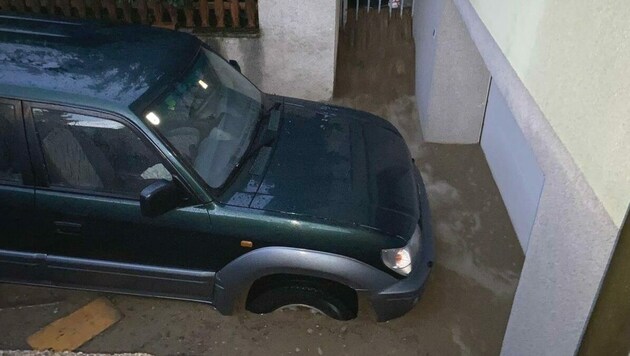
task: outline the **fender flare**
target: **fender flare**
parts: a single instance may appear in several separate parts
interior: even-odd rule
[[[232,314],[235,304],[249,289],[254,282],[260,278],[275,274],[293,274],[326,279],[343,284],[359,292],[369,291],[375,293],[384,289],[397,282],[397,279],[386,273],[365,263],[349,257],[331,253],[288,247],[264,247],[250,252],[239,257],[225,266],[216,274],[213,303],[219,312],[225,315]]]

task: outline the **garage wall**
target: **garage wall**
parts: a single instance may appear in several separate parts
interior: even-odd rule
[[[434,67],[437,43],[436,38],[444,6],[444,1],[428,0],[415,0],[414,9],[413,29],[416,52],[416,56],[417,66],[425,70],[416,70],[415,85],[415,91],[418,108],[422,117],[429,118],[429,106],[431,95],[431,88],[434,70],[426,70]]]
[[[417,57],[416,68],[416,82],[417,104],[421,113],[420,118],[424,140],[431,142],[468,144],[479,142],[487,92],[490,75],[480,55],[470,37],[466,35],[467,31],[459,13],[451,0],[415,0],[414,23],[414,36]]]
[[[621,225],[630,196],[630,102],[627,96],[630,91],[630,54],[628,17],[630,19],[630,5],[627,0],[576,0],[568,1],[546,0],[470,0],[477,13],[563,143],[603,204],[617,226]]]
[[[502,347],[502,355],[572,355],[577,352],[617,239],[619,230],[585,174],[577,164],[571,150],[561,139],[543,110],[540,104],[525,85],[497,42],[468,0],[454,0],[471,36],[493,77],[493,83],[502,95],[525,139],[529,145],[544,176],[544,182],[533,227],[529,239],[525,261],[514,300]],[[558,96],[566,97],[567,91],[556,88],[555,100],[563,101]],[[591,134],[586,132],[581,139],[589,141]],[[574,80],[579,81],[582,77],[576,72]],[[569,30],[583,25],[577,22]],[[547,101],[552,97],[545,97],[540,100]],[[624,126],[614,126],[617,131]],[[539,84],[543,85],[546,81],[541,79]],[[612,141],[616,139],[616,134],[611,136]],[[573,85],[568,83],[566,89]]]
[[[481,145],[491,170],[494,179],[499,189],[522,248],[526,253],[531,231],[533,226],[544,181],[543,173],[530,146],[519,127],[503,96],[495,84],[492,84],[489,91],[485,118],[481,140]]]
[[[255,84],[265,92],[320,101],[329,100],[332,96],[334,84],[339,22],[340,0],[258,0],[260,36],[251,37],[215,37],[199,34],[199,37],[227,58],[237,60],[241,66],[242,72]]]

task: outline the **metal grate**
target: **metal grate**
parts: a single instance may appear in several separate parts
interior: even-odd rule
[[[373,7],[379,14],[384,7],[389,11],[389,16],[398,15],[402,18],[404,10],[411,11],[412,17],[414,10],[415,0],[399,0],[400,3],[397,9],[389,5],[390,0],[354,0],[353,5],[355,14],[355,20],[357,20],[359,16],[359,9],[363,6],[368,14]],[[343,0],[342,5],[342,21],[344,28],[346,24],[349,8],[349,0]]]

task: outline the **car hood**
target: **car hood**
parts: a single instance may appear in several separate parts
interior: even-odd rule
[[[276,142],[264,160],[265,170],[255,166],[260,162],[255,162],[248,172],[248,178],[228,191],[222,200],[229,205],[245,206],[251,208],[303,215],[362,226],[405,238],[410,237],[420,217],[417,189],[412,161],[406,144],[396,129],[383,119],[364,112],[307,101],[285,98],[281,122]]]

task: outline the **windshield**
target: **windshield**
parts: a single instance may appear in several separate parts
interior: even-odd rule
[[[150,124],[154,126],[180,155],[191,165],[210,187],[217,188],[223,185],[247,149],[254,133],[262,108],[262,93],[222,58],[203,48],[190,71],[179,81],[174,84],[158,103],[147,110],[145,117]]]

